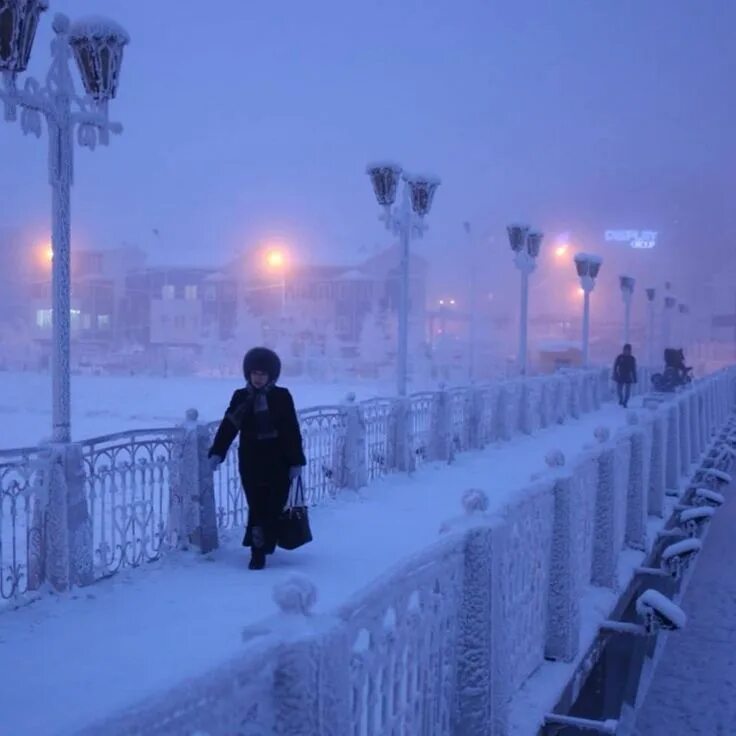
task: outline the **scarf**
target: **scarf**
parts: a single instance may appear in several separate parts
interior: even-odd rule
[[[262,388],[258,389],[248,383],[247,390],[252,403],[255,421],[257,440],[274,439],[278,437],[278,433],[275,427],[268,407],[267,396],[273,385],[271,382]]]

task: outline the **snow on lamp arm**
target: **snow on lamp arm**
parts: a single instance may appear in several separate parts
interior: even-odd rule
[[[431,208],[436,190],[441,182],[437,177],[405,174],[400,165],[392,162],[379,162],[368,165],[366,171],[370,179],[378,203],[384,210],[381,217],[387,228],[400,238],[401,246],[401,281],[399,313],[397,390],[400,396],[405,396],[407,392],[408,360],[409,282],[410,241],[413,236],[422,236],[427,227],[424,220]],[[401,205],[395,206],[399,181],[402,177],[404,182]]]
[[[82,20],[72,25],[66,15],[58,14],[53,19],[54,38],[51,44],[52,61],[43,85],[33,78],[25,78],[22,90],[17,87],[17,75],[27,68],[40,14],[48,8],[48,0],[0,0],[0,70],[3,80],[0,96],[7,121],[15,121],[19,107],[22,133],[41,137],[42,119],[46,120],[49,137],[49,182],[52,188],[52,245],[54,256],[52,263],[52,407],[53,439],[58,442],[70,442],[70,191],[73,180],[73,139],[76,131],[79,145],[94,149],[97,144],[107,145],[110,133],[121,133],[122,126],[108,120],[107,104],[116,94],[124,46],[129,42],[128,34],[116,23],[100,18]],[[87,96],[83,97],[76,93],[70,66],[71,55],[76,56]]]

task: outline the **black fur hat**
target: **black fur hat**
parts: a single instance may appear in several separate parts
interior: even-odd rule
[[[265,347],[254,347],[245,354],[243,361],[243,371],[246,381],[249,380],[250,374],[254,371],[260,371],[268,374],[270,382],[275,383],[279,378],[281,371],[281,362],[279,356],[273,351]]]

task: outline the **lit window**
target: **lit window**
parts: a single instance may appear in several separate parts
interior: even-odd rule
[[[81,315],[80,310],[72,309],[70,312],[70,320],[72,328],[79,328],[81,324]]]
[[[173,300],[175,297],[175,289],[174,285],[167,284],[162,287],[162,298],[166,300]]]
[[[83,314],[85,315],[82,315],[82,328],[85,329],[90,329],[91,327],[91,315],[87,314]]]
[[[36,323],[38,327],[43,328],[50,328],[52,323],[52,309],[39,309],[36,313]]]
[[[185,300],[197,300],[197,285],[186,285],[185,288]]]
[[[98,315],[97,320],[97,324],[99,329],[109,329],[110,325],[110,315]]]

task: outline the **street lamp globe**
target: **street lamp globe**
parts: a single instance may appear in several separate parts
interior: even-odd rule
[[[103,17],[90,17],[76,21],[69,29],[69,42],[77,62],[86,92],[98,103],[104,103],[115,98],[117,90],[125,45],[129,43],[129,35],[118,23]]]
[[[619,277],[621,293],[626,297],[633,294],[635,283],[635,279],[632,277],[623,275]]]
[[[654,302],[656,295],[656,289],[652,287],[648,287],[650,288],[646,288],[646,295],[649,302],[652,303]]]
[[[581,278],[585,277],[589,275],[589,258],[587,254],[583,253],[579,253],[574,256],[574,261],[576,269],[577,275]]]
[[[529,226],[518,224],[512,224],[507,226],[507,230],[510,247],[514,253],[520,253],[526,244],[529,231]]]
[[[48,0],[0,0],[0,71],[7,72],[14,74],[25,71],[28,64],[39,20],[40,14],[48,9]]]
[[[542,232],[538,231],[528,231],[527,236],[526,243],[529,254],[532,258],[537,258],[540,251],[542,241],[544,236]]]
[[[384,208],[388,208],[392,206],[396,199],[397,190],[402,171],[402,167],[397,164],[389,162],[382,162],[368,165],[366,171],[371,181],[378,204]]]
[[[419,175],[413,176],[405,175],[405,180],[409,188],[410,199],[413,211],[420,217],[424,217],[429,213],[435,193],[441,182],[439,178],[431,176],[423,176]]]

